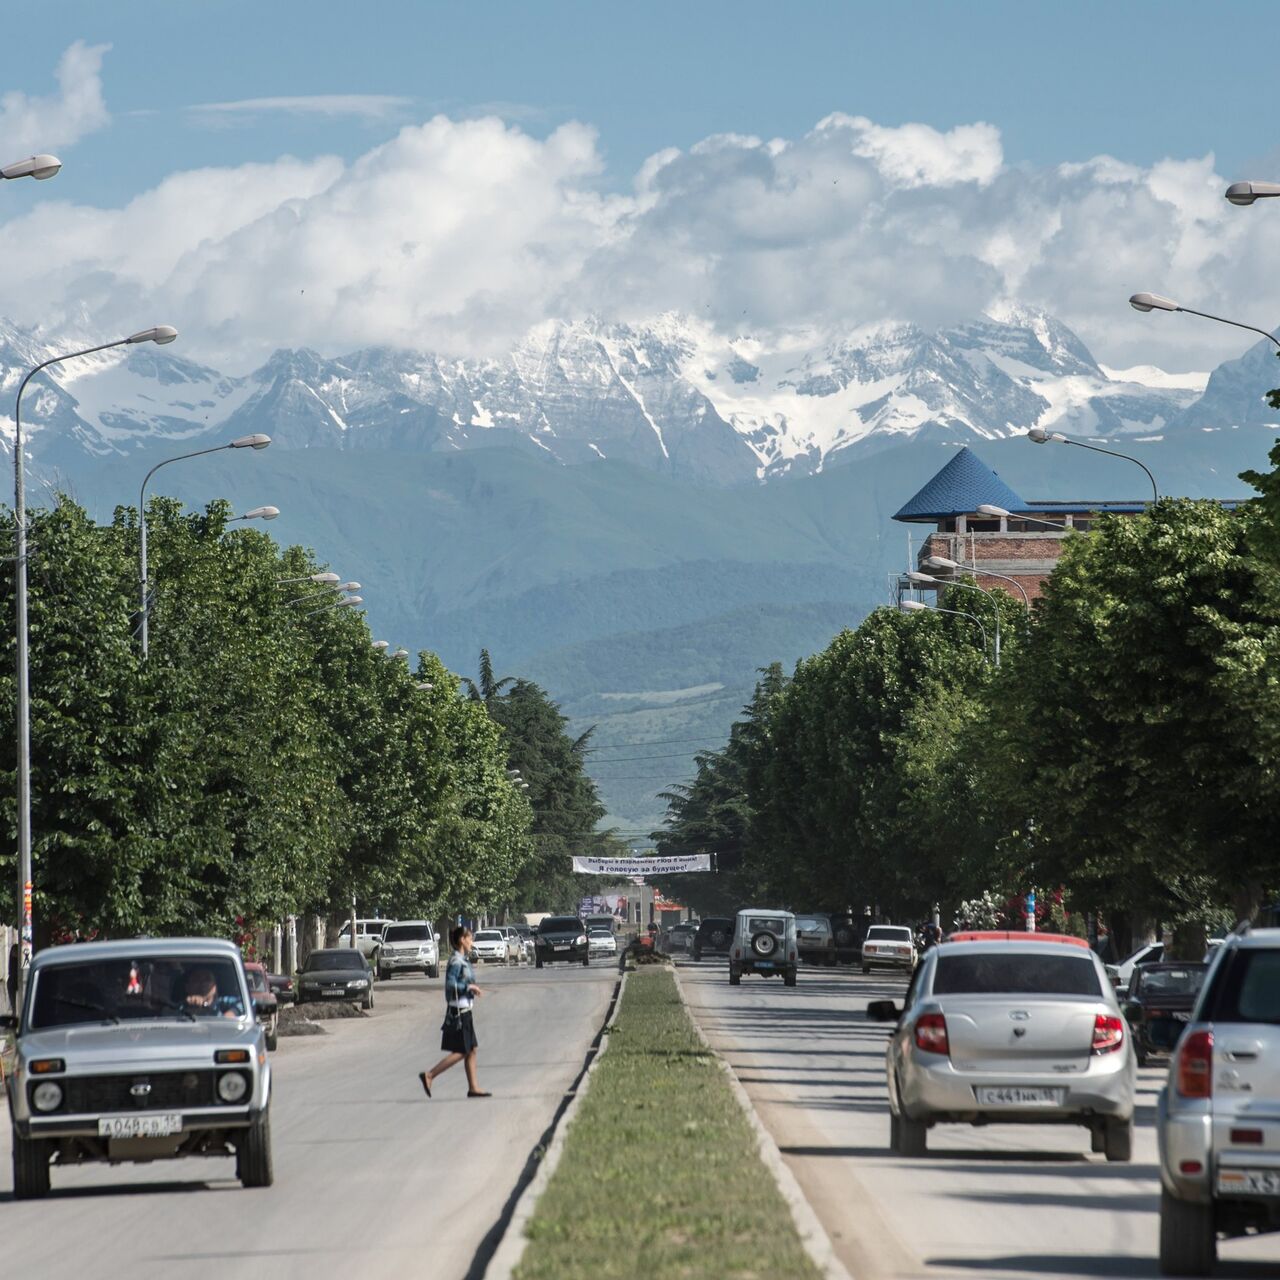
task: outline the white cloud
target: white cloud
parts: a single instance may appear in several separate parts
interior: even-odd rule
[[[187,110],[198,117],[226,118],[234,116],[253,117],[271,113],[327,117],[354,117],[369,120],[380,120],[401,112],[412,105],[412,99],[400,96],[369,94],[327,94],[302,96],[264,97],[225,102],[196,104]]]
[[[71,145],[87,134],[104,127],[111,120],[102,94],[101,65],[109,45],[89,46],[78,40],[67,48],[59,62],[56,73],[59,93],[44,97],[33,97],[15,89],[0,96],[0,165],[30,154],[46,153]]]
[[[603,162],[593,129],[573,122],[540,139],[496,118],[454,119],[441,115],[406,128],[350,163],[333,156],[176,173],[118,210],[48,200],[0,226],[0,310],[21,321],[127,331],[158,321],[176,324],[191,358],[245,369],[276,347],[309,345],[329,353],[383,343],[460,353],[497,352],[542,319],[585,315],[635,320],[673,309],[696,315],[726,333],[850,329],[886,319],[940,325],[1015,301],[1044,308],[1072,326],[1108,365],[1202,369],[1243,348],[1238,334],[1185,316],[1140,316],[1125,305],[1130,292],[1150,288],[1204,309],[1267,325],[1255,285],[1280,269],[1280,237],[1269,209],[1233,210],[1211,157],[1168,159],[1146,168],[1110,159],[1038,169],[1005,164],[997,130],[981,123],[941,131],[920,123],[883,127],[861,116],[831,115],[794,140],[725,134],[650,157],[625,195],[602,189]],[[95,83],[100,52],[75,46],[59,70],[68,104],[70,82]],[[0,117],[17,119],[20,107],[6,99]]]

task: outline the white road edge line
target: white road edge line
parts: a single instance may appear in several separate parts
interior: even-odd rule
[[[853,1280],[851,1274],[837,1256],[830,1239],[792,1172],[783,1158],[775,1140],[759,1117],[749,1096],[728,1062],[710,1045],[685,995],[677,966],[673,962],[672,969],[680,998],[701,1042],[723,1070],[733,1093],[757,1137],[759,1156],[773,1177],[780,1193],[788,1207],[803,1248],[826,1280]]]
[[[561,1117],[536,1173],[518,1199],[504,1233],[497,1245],[484,1272],[484,1280],[510,1280],[527,1247],[526,1227],[533,1215],[539,1200],[560,1162],[569,1128],[588,1090],[592,1075],[606,1052],[610,1041],[609,1033],[617,1019],[629,971],[623,970],[608,1017],[602,1027],[599,1047],[581,1078],[573,1097]]]

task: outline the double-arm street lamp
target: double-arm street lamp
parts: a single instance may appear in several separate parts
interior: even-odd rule
[[[15,404],[14,470],[15,474],[15,573],[17,722],[19,954],[20,975],[30,963],[33,935],[31,854],[30,723],[27,564],[27,523],[25,506],[24,453],[21,422],[21,402],[26,387],[37,373],[55,364],[116,347],[151,342],[162,345],[176,340],[177,330],[169,326],[155,326],[125,338],[49,358],[28,371],[19,384]],[[0,171],[6,177],[50,177],[59,167],[53,157],[43,156]],[[24,165],[35,166],[24,172],[10,172]]]
[[[139,512],[140,545],[139,556],[140,610],[140,634],[141,654],[144,660],[148,657],[149,645],[149,607],[147,545],[147,527],[145,509],[145,494],[148,483],[157,470],[172,463],[229,449],[247,449],[260,450],[270,445],[272,439],[268,435],[256,433],[241,437],[224,444],[190,452],[165,459],[153,466],[146,474],[140,487]],[[279,514],[275,508],[258,508],[257,513],[270,511]],[[275,518],[262,514],[249,513],[256,518]],[[176,338],[176,332],[169,330],[171,334]]]
[[[975,584],[956,581],[945,585],[959,589],[965,589],[977,592],[990,602],[994,610],[994,664],[999,668],[1001,653],[1001,638],[999,608],[999,603],[992,598],[990,593]],[[914,584],[934,589],[941,585],[937,578],[927,574],[915,571],[908,571],[905,576]]]

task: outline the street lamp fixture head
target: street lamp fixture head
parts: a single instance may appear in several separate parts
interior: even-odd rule
[[[984,515],[998,517],[1007,517],[1011,514],[1007,509],[993,504],[984,503],[978,505],[977,512]]]
[[[434,685],[429,682],[415,682],[415,688],[424,691],[433,691]]]
[[[340,592],[357,591],[361,589],[361,585],[359,582],[351,581],[338,586],[334,589]],[[334,578],[338,576],[335,573]]]
[[[403,648],[399,648],[391,654],[389,656],[394,659],[399,660],[407,659],[409,656],[409,652]]]
[[[923,562],[927,568],[957,570],[961,568],[960,564],[952,559],[941,556],[929,556]]]
[[[1256,199],[1280,196],[1280,183],[1252,181],[1244,181],[1231,184],[1224,193],[1227,200],[1235,205],[1242,206],[1252,205]]]
[[[1130,296],[1129,303],[1134,309],[1143,312],[1149,312],[1156,310],[1175,312],[1181,310],[1180,305],[1167,297],[1147,292],[1140,292]]]
[[[1027,431],[1027,437],[1032,441],[1039,444],[1051,442],[1067,442],[1067,438],[1060,433],[1047,431],[1042,428],[1032,428]]]
[[[938,579],[931,575],[916,571],[910,571],[905,575],[910,581],[931,586],[938,586]]]
[[[387,649],[389,646],[389,642],[385,640],[374,640],[371,645],[373,649],[381,651]]]
[[[355,606],[363,604],[363,598],[357,595],[343,597],[335,607],[342,607]]]
[[[921,602],[909,600],[904,600],[900,602],[900,607],[901,611],[914,612],[929,611],[930,607],[926,604]]]
[[[137,344],[151,342],[161,345],[172,343],[178,336],[178,331],[171,326],[161,325],[152,327],[132,334],[125,340],[126,344]]]
[[[242,518],[248,520],[252,519],[273,520],[280,515],[279,509],[273,506],[261,506],[246,512]]]
[[[227,447],[234,449],[249,448],[259,450],[268,447],[271,442],[271,436],[260,433],[256,433],[237,438],[230,442]]]
[[[341,576],[333,572],[323,572],[310,575],[310,581],[320,585],[338,584]]]
[[[56,175],[61,167],[61,162],[57,157],[46,154],[32,156],[4,167],[0,169],[0,176],[6,179],[29,177],[39,180],[45,180]]]

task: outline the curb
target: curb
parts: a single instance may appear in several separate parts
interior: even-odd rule
[[[756,1136],[760,1158],[773,1177],[778,1190],[788,1207],[803,1248],[826,1280],[853,1280],[852,1276],[836,1255],[830,1239],[792,1172],[786,1164],[774,1139],[759,1117],[749,1096],[729,1064],[709,1043],[687,1000],[680,978],[678,967],[672,964],[676,989],[699,1039],[723,1070],[732,1091]]]
[[[536,1170],[516,1199],[486,1266],[479,1274],[479,1280],[510,1280],[527,1247],[526,1227],[562,1156],[568,1130],[587,1091],[590,1077],[608,1047],[607,1033],[616,1019],[628,972],[624,968],[615,988],[605,1019],[588,1054],[589,1059],[583,1070],[571,1085],[569,1102],[553,1118],[549,1129],[530,1157],[530,1162],[536,1162]]]

